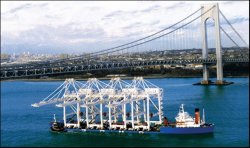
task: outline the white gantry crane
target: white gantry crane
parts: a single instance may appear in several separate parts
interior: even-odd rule
[[[103,124],[103,106],[105,99],[104,101],[103,96],[101,93],[101,89],[107,86],[107,84],[101,81],[100,81],[96,78],[89,78],[85,85],[79,89],[79,93],[82,99],[83,103],[81,106],[82,107],[85,109],[85,117],[86,127],[88,128],[92,128],[96,127],[98,128],[102,128]],[[96,121],[98,121],[101,123],[96,124]],[[99,115],[99,119],[98,117]]]
[[[62,85],[61,85],[53,92],[47,97],[41,101],[37,103],[32,104],[33,107],[40,107],[44,105],[52,104],[57,103],[61,103],[56,105],[56,106],[61,107],[63,107],[63,115],[64,125],[67,125],[67,117],[68,116],[72,115],[77,116],[77,120],[76,122],[72,120],[68,122],[72,122],[72,124],[70,124],[70,126],[79,127],[80,123],[80,119],[79,114],[80,110],[79,106],[81,98],[80,97],[78,93],[79,88],[83,85],[82,83],[78,82],[73,79],[66,79]],[[66,115],[66,106],[65,104],[70,107],[70,111],[74,111]],[[73,101],[74,101],[78,102],[76,107],[74,104],[71,104],[69,103]],[[65,105],[60,105],[63,104]]]
[[[130,101],[131,105],[131,109],[132,127],[137,129],[140,128],[150,130],[150,127],[151,123],[156,124],[161,124],[162,122],[162,116],[163,114],[162,109],[163,109],[162,105],[163,89],[156,86],[148,81],[143,79],[143,77],[135,77],[131,84],[129,88],[131,88],[126,92],[131,94],[131,98]],[[140,123],[140,117],[144,119]],[[153,117],[158,116],[158,119]],[[133,119],[136,117],[136,120]],[[155,121],[151,120],[155,119]]]
[[[135,77],[130,84],[122,80],[118,76],[110,80],[108,84],[105,83],[95,78],[91,78],[83,84],[72,79],[66,79],[64,83],[60,86],[46,98],[38,103],[32,104],[33,107],[39,107],[48,104],[57,103],[56,107],[63,107],[63,114],[64,126],[68,128],[90,128],[118,130],[150,130],[150,126],[153,124],[157,125],[162,123],[162,117],[163,113],[162,100],[163,90],[141,77]],[[76,116],[76,120],[67,120],[68,115],[72,115]],[[70,107],[73,112],[69,114],[66,113],[66,107]]]
[[[105,121],[109,123],[109,129],[125,129],[126,127],[126,105],[128,102],[128,101],[126,102],[128,96],[123,92],[123,89],[128,87],[129,85],[130,84],[120,79],[120,77],[114,77],[116,78],[112,78],[108,84],[107,87],[101,90],[102,94],[105,98],[107,100],[106,103],[107,104],[106,106],[108,109],[108,117],[109,117],[107,121]],[[118,118],[121,117],[123,121],[122,122],[118,122]]]

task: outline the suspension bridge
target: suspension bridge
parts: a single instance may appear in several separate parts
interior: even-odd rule
[[[217,79],[216,84],[223,84],[223,63],[233,62],[234,63],[248,63],[249,59],[247,55],[246,57],[234,58],[228,57],[223,55],[224,49],[233,47],[240,51],[243,47],[249,50],[249,45],[220,10],[218,4],[214,4],[205,4],[195,11],[174,24],[154,33],[133,41],[120,45],[114,47],[72,57],[63,59],[59,59],[47,61],[21,64],[1,65],[1,79],[8,79],[25,78],[37,76],[43,76],[70,73],[74,73],[84,71],[111,69],[119,69],[133,67],[143,67],[160,65],[189,64],[203,64],[203,79],[200,84],[209,84],[209,66],[212,64],[216,64],[217,72]],[[152,51],[158,51],[163,53],[167,51],[176,50],[187,50],[190,49],[200,49],[202,54],[194,58],[190,57],[182,58],[174,58],[170,56],[162,56],[161,58],[151,55]],[[213,57],[208,53],[208,49],[215,47],[215,57]],[[209,23],[210,18],[214,21]]]

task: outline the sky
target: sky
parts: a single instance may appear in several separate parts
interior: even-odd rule
[[[1,53],[20,53],[24,52],[37,53],[71,53],[76,54],[97,51],[135,40],[158,31],[175,23],[201,7],[201,4],[213,3],[217,1],[211,2],[207,1],[132,1],[1,1]],[[218,1],[220,9],[247,43],[249,43],[249,1]]]

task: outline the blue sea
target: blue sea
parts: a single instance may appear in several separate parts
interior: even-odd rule
[[[38,108],[31,107],[31,104],[38,102],[47,96],[63,83],[63,81],[40,82],[24,81],[7,81],[1,82],[1,146],[30,146],[34,147],[51,146],[71,146],[92,147],[96,146],[109,147],[134,147],[138,146],[143,147],[149,147],[153,146],[157,147],[188,146],[225,146],[229,147],[242,146],[249,146],[249,78],[226,78],[226,80],[234,82],[234,84],[226,86],[197,86],[192,84],[202,80],[199,78],[165,78],[161,79],[146,79],[150,82],[164,89],[164,115],[170,120],[174,121],[174,117],[177,115],[180,104],[185,104],[185,110],[193,116],[195,107],[204,108],[206,115],[206,121],[216,124],[214,134],[202,135],[156,135],[128,134],[86,133],[55,133],[50,131],[49,126],[49,122],[53,120],[53,114],[56,114],[58,119],[62,119],[62,108],[55,107],[55,105],[49,105]],[[128,83],[132,80],[126,80]],[[108,82],[106,79],[104,82]]]

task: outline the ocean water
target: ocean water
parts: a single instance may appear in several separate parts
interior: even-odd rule
[[[139,146],[143,147],[154,146],[162,146],[166,147],[171,146],[226,146],[230,147],[239,146],[249,146],[249,78],[226,78],[227,81],[235,82],[235,84],[226,86],[194,86],[193,83],[200,81],[200,78],[166,78],[162,79],[147,79],[151,82],[164,89],[164,115],[173,121],[178,112],[179,107],[181,103],[185,104],[185,110],[193,116],[195,107],[204,108],[206,115],[206,121],[215,124],[215,130],[213,134],[201,135],[161,135],[125,134],[89,133],[54,133],[49,130],[49,122],[53,120],[53,114],[55,113],[57,117],[62,119],[62,109],[51,105],[35,108],[31,107],[31,104],[38,102],[55,90],[64,81],[42,82],[17,81],[1,82],[1,146],[82,146],[97,146],[110,147],[114,146],[129,147]]]

